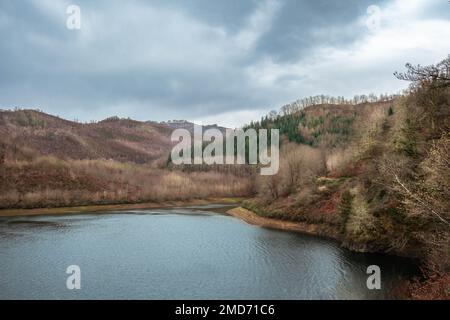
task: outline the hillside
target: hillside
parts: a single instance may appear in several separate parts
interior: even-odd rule
[[[421,261],[426,281],[413,285],[412,296],[420,298],[448,298],[450,262],[449,250],[450,240],[450,57],[435,66],[424,67],[407,65],[408,72],[395,74],[401,79],[412,82],[410,92],[389,101],[351,105],[317,105],[290,112],[270,115],[249,126],[257,128],[279,128],[284,137],[280,152],[280,170],[277,176],[259,177],[257,183],[257,196],[243,204],[246,208],[264,217],[305,223],[311,225],[321,235],[336,235],[345,247],[357,251],[383,252],[417,258]]]
[[[169,121],[160,123],[169,127],[173,129],[173,130],[178,129],[185,129],[191,132],[192,134],[194,131],[194,123],[184,120],[173,120]],[[224,134],[227,128],[216,125],[218,124],[214,124],[212,125],[202,125],[203,132],[204,131],[211,129],[217,129],[221,131]]]
[[[121,162],[131,162],[140,164],[152,162],[166,156],[171,147],[170,136],[172,129],[167,126],[154,123],[142,122],[127,119],[111,118],[95,123],[85,124],[69,121],[34,110],[19,110],[17,111],[0,111],[0,140],[7,158],[16,159],[27,159],[37,156],[54,156],[61,159],[110,159]]]
[[[174,129],[166,125],[152,122],[142,122],[114,117],[95,123],[83,124],[62,119],[34,110],[18,110],[16,111],[0,111],[0,208],[29,208],[128,203],[215,197],[229,197],[249,195],[252,189],[252,182],[244,177],[238,177],[230,173],[210,172],[185,173],[179,170],[170,170],[165,166],[172,144],[169,137]]]

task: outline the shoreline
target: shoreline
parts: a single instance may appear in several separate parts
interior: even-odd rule
[[[239,219],[249,224],[265,228],[288,231],[291,231],[309,235],[321,237],[341,242],[341,239],[338,231],[332,228],[331,226],[315,224],[310,224],[302,222],[295,222],[263,217],[249,210],[242,207],[237,207],[227,211],[226,213],[231,216]]]
[[[396,256],[410,259],[419,265],[421,263],[415,258],[407,255],[393,254],[385,252],[365,250],[353,246],[349,246],[343,242],[339,234],[338,230],[330,226],[314,224],[309,224],[302,222],[294,222],[262,217],[251,211],[242,207],[237,207],[227,211],[226,214],[236,218],[248,224],[264,228],[286,231],[296,232],[330,240],[338,242],[345,248],[353,252],[366,253],[373,253]],[[411,282],[404,280],[402,286],[392,293],[393,299],[407,300],[411,299],[415,300],[419,299],[423,299],[423,288],[429,285],[435,286],[443,282],[447,283],[447,288],[450,282],[448,275],[438,275],[438,282]],[[439,299],[448,300],[448,292],[446,296],[440,295]],[[423,271],[419,271],[423,277]],[[413,287],[414,284],[419,287]]]
[[[92,205],[69,207],[39,208],[29,209],[0,209],[0,217],[12,217],[29,216],[52,215],[77,214],[99,213],[107,211],[120,211],[142,209],[148,209],[167,208],[183,206],[196,205],[221,204],[235,204],[237,205],[246,198],[234,197],[236,198],[210,198],[202,199],[180,200],[156,202],[152,202],[128,204],[116,204],[96,205]]]
[[[226,214],[241,220],[246,223],[259,227],[277,230],[288,231],[304,234],[330,240],[338,242],[343,247],[353,252],[364,253],[374,253],[390,255],[412,259],[416,259],[416,257],[396,252],[385,252],[374,249],[367,245],[362,244],[348,243],[342,239],[341,234],[337,228],[330,225],[322,224],[311,224],[304,222],[297,222],[271,218],[263,217],[248,209],[239,206],[226,211]]]

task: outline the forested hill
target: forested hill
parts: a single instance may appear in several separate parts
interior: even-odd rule
[[[341,146],[349,142],[362,122],[377,113],[387,115],[392,115],[394,99],[372,102],[364,102],[356,104],[323,104],[313,105],[302,108],[289,108],[290,112],[282,111],[278,114],[272,113],[264,117],[259,122],[253,122],[244,128],[265,129],[275,128],[280,130],[280,134],[285,137],[288,141],[305,144],[316,147],[321,146],[331,148]]]
[[[435,65],[429,66],[415,66],[408,64],[406,73],[395,73],[399,79],[411,82],[410,90],[403,95],[375,102],[332,104],[321,104],[320,99],[309,99],[305,101],[316,101],[313,106],[296,103],[287,106],[248,126],[255,128],[279,128],[282,134],[280,153],[280,170],[276,176],[257,177],[257,196],[244,204],[247,208],[265,217],[294,221],[304,223],[317,234],[330,235],[341,240],[343,245],[353,250],[385,252],[419,258],[422,263],[427,280],[413,290],[417,298],[448,298],[450,262],[449,249],[450,237],[450,57]]]

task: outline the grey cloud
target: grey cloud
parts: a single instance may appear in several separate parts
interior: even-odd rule
[[[175,0],[93,1],[77,0],[82,10],[82,31],[69,31],[65,27],[67,1],[63,0],[1,0],[0,5],[0,108],[9,108],[17,106],[38,107],[61,116],[85,120],[98,119],[117,114],[144,120],[203,117],[239,110],[268,110],[302,96],[339,89],[341,84],[333,86],[332,81],[324,82],[323,92],[319,81],[306,83],[306,74],[285,71],[302,62],[309,63],[315,59],[315,53],[320,47],[350,48],[367,34],[367,29],[354,27],[359,17],[364,14],[369,4],[385,5],[386,1],[353,0],[345,1],[308,1],[286,0],[247,1]],[[272,80],[264,80],[270,70],[259,78],[258,72],[267,60],[283,70]],[[439,18],[443,16],[434,6],[422,15]],[[379,66],[379,71],[391,75],[391,64],[386,64],[386,70]],[[379,80],[376,75],[366,81],[367,88]],[[366,74],[360,70],[354,70],[356,75]]]
[[[352,28],[351,23],[355,21],[357,17],[365,14],[368,6],[374,4],[382,4],[382,1],[364,0],[334,1],[319,0],[314,1],[287,1],[284,6],[283,10],[277,18],[277,22],[270,31],[261,40],[258,45],[259,53],[264,53],[273,56],[276,61],[294,61],[310,53],[312,49],[318,46],[330,45],[335,46],[346,46],[359,38],[366,30]]]

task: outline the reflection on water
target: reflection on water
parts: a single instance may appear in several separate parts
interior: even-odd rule
[[[401,277],[411,276],[415,268],[409,260],[379,255],[351,253],[334,242],[296,233],[264,229],[246,224],[237,219],[222,215],[223,206],[196,206],[170,209],[135,210],[126,212],[112,212],[103,214],[6,218],[0,218],[0,298],[97,299],[133,298],[138,299],[370,299],[387,298],[391,289]],[[382,290],[371,291],[366,288],[366,267],[373,264],[380,265],[382,272]],[[81,266],[82,289],[77,291],[66,290],[66,268],[73,264]]]

